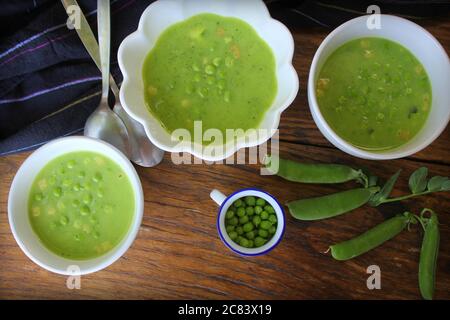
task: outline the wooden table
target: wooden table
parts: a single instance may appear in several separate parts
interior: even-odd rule
[[[97,298],[114,299],[164,299],[168,298],[183,299],[354,299],[420,299],[417,276],[419,255],[422,234],[414,227],[413,232],[405,232],[371,252],[348,262],[336,262],[325,252],[329,245],[350,238],[379,223],[385,218],[408,209],[417,213],[423,207],[433,208],[440,213],[441,229],[441,243],[437,274],[436,299],[450,299],[450,199],[448,192],[376,208],[365,207],[337,218],[314,222],[294,221],[288,214],[285,237],[276,249],[264,256],[253,258],[243,258],[231,252],[220,241],[215,227],[217,207],[209,197],[210,189],[217,188],[226,194],[241,188],[254,187],[261,188],[276,196],[282,203],[304,197],[318,196],[352,187],[352,183],[338,186],[309,185],[290,183],[273,176],[259,176],[259,165],[174,165],[167,154],[162,164],[153,169],[137,168],[145,192],[145,215],[136,241],[121,259],[105,270],[81,278],[81,290],[66,289],[66,278],[46,271],[33,263],[22,253],[13,238],[7,221],[7,195],[13,176],[29,153],[0,158],[0,298],[93,299]],[[427,166],[433,175],[450,175],[450,127],[431,146],[411,157],[399,160],[378,162],[361,160],[347,155],[330,145],[316,127],[309,112],[306,95],[306,86],[310,63],[316,50],[328,32],[322,29],[293,29],[296,44],[295,65],[300,77],[301,90],[293,105],[283,114],[280,126],[280,148],[283,156],[306,162],[335,162],[367,167],[383,178],[387,178],[400,168],[404,169],[394,193],[399,194],[408,192],[407,179],[412,171],[421,166]],[[424,25],[450,52],[450,21]],[[376,264],[381,268],[381,290],[368,290],[366,267]]]

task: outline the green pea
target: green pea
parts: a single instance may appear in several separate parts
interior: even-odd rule
[[[242,206],[243,204],[243,203],[241,199],[237,199],[233,204],[233,206],[237,208]]]
[[[246,204],[249,206],[255,206],[256,202],[256,201],[255,197],[251,196],[247,196],[245,199]]]
[[[290,202],[287,205],[292,216],[297,219],[302,220],[318,220],[333,217],[347,212],[357,208],[365,204],[371,199],[372,195],[379,191],[379,187],[373,187],[369,188],[361,188],[353,189],[329,195]]]
[[[248,248],[253,248],[254,246],[254,241],[252,240],[248,240]]]
[[[255,206],[254,208],[254,212],[259,215],[263,210],[264,209],[260,206]]]
[[[226,219],[230,219],[233,218],[235,214],[234,211],[230,210],[228,210],[226,214]]]
[[[86,194],[83,198],[83,202],[86,204],[88,204],[92,202],[93,198],[94,197],[90,194]]]
[[[217,67],[220,65],[222,58],[218,57],[217,57],[213,59],[213,64]]]
[[[253,230],[254,229],[254,225],[250,222],[248,222],[244,224],[243,228],[244,232],[249,232]]]
[[[227,234],[228,233],[229,233],[235,230],[235,226],[232,226],[230,225],[226,227]]]
[[[245,215],[246,216],[244,216],[240,218],[239,217],[239,222],[241,225],[245,224],[249,221],[249,217]]]
[[[269,216],[269,213],[265,212],[267,211],[262,211],[264,212],[261,212],[260,216],[262,220],[267,220]]]
[[[72,183],[73,182],[69,179],[64,179],[62,183],[63,186],[66,187],[70,187]]]
[[[305,183],[341,183],[353,180],[358,180],[364,176],[361,170],[355,170],[352,168],[344,165],[332,164],[305,164],[281,158],[273,159],[270,157],[266,157],[265,165],[268,170],[289,181]]]
[[[261,219],[260,216],[254,216],[252,221],[256,228],[257,227],[259,227],[257,226],[261,223]]]
[[[260,238],[259,236],[255,238],[254,241],[254,246],[256,247],[260,247],[265,244],[265,239],[261,237]]]
[[[421,248],[419,267],[419,286],[421,294],[424,299],[431,300],[433,297],[435,289],[435,277],[437,260],[438,256],[440,237],[439,226],[438,228],[439,222],[436,214],[433,212],[426,225]]]
[[[272,225],[273,224],[269,221],[262,221],[260,224],[260,228],[264,229],[265,230],[269,230]]]
[[[255,233],[254,231],[250,231],[245,234],[245,235],[247,239],[252,240],[255,238]]]
[[[235,231],[236,231],[238,235],[242,235],[244,232],[243,228],[241,226],[237,226],[239,227],[236,227]]]
[[[263,229],[259,229],[258,231],[258,235],[263,238],[267,238],[269,234],[268,235],[268,231]]]
[[[97,173],[93,176],[92,180],[97,183],[101,181],[103,178],[101,174],[99,173]]]
[[[249,243],[249,240],[245,238],[241,238],[243,239],[240,239],[239,244],[244,247],[248,247]]]
[[[57,188],[54,188],[53,192],[54,196],[59,197],[62,195],[62,189],[59,187],[55,187]]]
[[[274,215],[270,215],[268,219],[268,220],[274,224],[277,223],[277,217]]]
[[[205,68],[205,73],[209,75],[211,75],[215,73],[215,67],[212,65],[207,65]]]
[[[228,233],[228,237],[229,236],[231,240],[235,240],[238,236],[237,232],[233,231],[232,231]]]
[[[68,221],[69,221],[67,217],[66,216],[62,216],[60,219],[60,224],[64,226],[67,225]]]
[[[90,210],[88,206],[84,205],[80,210],[81,215],[85,216],[89,214],[90,212]]]
[[[75,161],[74,160],[70,160],[69,162],[68,160],[67,167],[67,168],[72,169],[75,165]]]
[[[92,224],[97,224],[98,220],[95,216],[91,216],[89,220]]]
[[[50,185],[54,185],[56,183],[56,179],[53,175],[52,177],[50,177],[48,181]]]
[[[264,211],[268,212],[270,214],[276,213],[275,212],[274,208],[270,205],[266,205],[264,208]]]
[[[247,214],[247,215],[251,216],[254,215],[254,208],[250,206],[245,209]]]
[[[256,205],[262,207],[265,205],[266,201],[264,199],[260,198],[259,197],[256,201]]]
[[[269,230],[270,235],[271,234],[275,234],[275,233],[277,229],[275,226],[271,226]]]
[[[237,217],[234,217],[232,218],[227,221],[228,222],[228,226],[229,225],[235,226],[238,225],[239,221]]]
[[[237,239],[234,241],[239,244],[239,242],[243,239],[245,238],[242,236],[238,235]]]
[[[43,195],[40,193],[38,193],[34,195],[34,199],[37,201],[41,201],[43,199]]]
[[[226,102],[230,102],[230,95],[231,95],[229,91],[226,91],[224,94],[224,101]]]
[[[398,234],[411,222],[415,219],[411,214],[407,213],[387,220],[362,234],[352,239],[330,246],[332,257],[337,260],[346,260],[354,258],[380,245],[386,241],[394,237]]]
[[[239,207],[237,210],[237,215],[238,217],[242,217],[246,215],[246,209],[243,207]]]

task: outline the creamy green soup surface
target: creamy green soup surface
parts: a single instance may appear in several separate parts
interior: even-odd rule
[[[329,56],[322,68],[316,81],[316,95],[320,110],[329,125],[343,139],[360,148],[370,150],[384,150],[397,147],[411,140],[420,130],[426,121],[431,108],[432,94],[430,82],[425,69],[415,56],[407,49],[397,43],[383,38],[367,37],[349,41],[340,47]]]
[[[58,157],[48,163],[38,174],[31,187],[28,205],[31,225],[41,241],[49,250],[60,256],[70,259],[81,260],[93,258],[103,255],[118,245],[128,232],[134,215],[135,206],[133,188],[127,176],[120,166],[110,159],[100,154],[92,152],[71,152]]]
[[[271,49],[249,24],[239,19],[210,14],[200,14],[171,26],[163,32],[146,58],[143,69],[143,77],[145,88],[145,100],[149,110],[169,133],[180,128],[188,129],[193,137],[194,121],[202,121],[203,130],[214,128],[218,129],[225,135],[225,129],[244,129],[257,128],[262,120],[265,113],[270,107],[277,93],[277,83],[275,67],[275,59]]]

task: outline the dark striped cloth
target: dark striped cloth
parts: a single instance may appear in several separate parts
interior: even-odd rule
[[[81,132],[87,118],[97,105],[100,98],[100,73],[81,43],[75,31],[66,27],[67,15],[60,1],[38,0],[0,1],[0,155],[4,155],[32,149],[54,138]],[[331,28],[355,16],[363,14],[368,4],[375,3],[379,4],[384,12],[402,14],[411,18],[420,18],[436,16],[448,16],[449,8],[449,1],[358,1],[316,1],[266,0],[273,15],[291,27],[311,25],[327,28]],[[117,82],[121,83],[121,76],[117,61],[117,49],[123,38],[136,29],[141,12],[153,1],[149,0],[111,0],[112,47],[111,52],[111,71]],[[95,33],[96,29],[96,0],[78,0],[80,5]]]

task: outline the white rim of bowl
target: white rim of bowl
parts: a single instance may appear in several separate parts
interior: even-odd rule
[[[75,140],[83,140],[89,143],[100,144],[108,148],[119,157],[126,161],[126,165],[130,171],[131,175],[128,175],[129,180],[133,179],[136,183],[136,187],[132,183],[137,201],[135,211],[135,216],[130,226],[127,234],[117,246],[110,250],[115,252],[110,258],[89,269],[81,270],[80,275],[85,275],[99,271],[109,266],[118,260],[130,247],[136,238],[142,221],[143,213],[143,203],[144,199],[142,186],[138,175],[134,167],[126,156],[120,150],[108,143],[101,140],[91,138],[83,136],[72,136],[68,137],[64,137],[53,140],[36,149],[22,164],[17,171],[11,184],[8,199],[8,222],[14,238],[16,242],[28,258],[41,267],[53,273],[64,275],[74,275],[66,270],[60,270],[48,265],[35,257],[31,254],[22,241],[15,228],[12,222],[12,201],[13,192],[10,191],[15,189],[18,177],[24,165],[32,161],[36,158],[38,153],[45,152],[47,148],[60,143],[69,143]],[[65,259],[68,261],[76,263],[78,260]],[[54,253],[44,246],[44,248],[53,254]],[[122,165],[111,159],[122,168]],[[90,261],[88,259],[79,261]],[[109,158],[109,155],[103,155]],[[59,258],[64,259],[63,257],[58,256]],[[83,152],[83,149],[78,150]],[[101,258],[102,256],[96,257]]]

